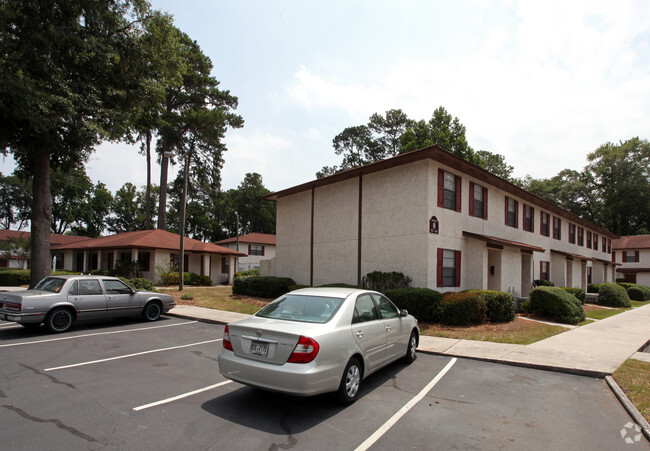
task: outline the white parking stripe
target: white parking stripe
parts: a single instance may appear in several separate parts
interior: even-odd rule
[[[88,365],[127,358],[137,356],[166,351],[201,345],[204,344],[222,341],[222,339],[214,339],[216,340],[211,340],[183,345],[159,349],[146,351],[125,355],[91,361],[78,363],[74,364],[51,368],[45,369],[46,372],[59,370]]]
[[[134,411],[138,411],[157,406],[168,403],[191,396],[196,394],[214,389],[223,386],[232,382],[231,379],[223,382],[200,389],[190,392],[169,398],[159,401],[137,407],[133,408]]]
[[[150,330],[160,328],[180,326],[196,323],[199,321],[188,321],[188,322],[148,327],[116,331],[106,332],[102,332],[87,334],[68,336],[48,339],[35,341],[15,343],[0,345],[0,348],[44,343],[88,337],[106,335],[125,333],[139,331]],[[11,324],[17,324],[16,322]]]
[[[451,360],[435,378],[415,397],[406,404],[374,433],[360,445],[356,449],[355,451],[365,451],[370,447],[380,438],[408,412],[413,407],[426,396],[429,391],[435,386],[456,362],[458,358],[452,358]]]

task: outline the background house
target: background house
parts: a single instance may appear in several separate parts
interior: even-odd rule
[[[432,146],[365,166],[353,169],[267,195],[265,199],[277,202],[276,236],[277,240],[276,257],[262,267],[261,273],[291,277],[299,284],[319,285],[334,282],[358,284],[362,276],[372,271],[399,271],[411,277],[413,286],[449,291],[469,289],[489,289],[509,292],[516,296],[527,296],[535,279],[549,279],[557,286],[586,288],[587,284],[614,280],[615,266],[611,259],[612,241],[616,235],[568,212],[436,146]]]
[[[142,231],[128,232],[71,243],[53,245],[51,251],[58,261],[63,261],[62,269],[71,271],[88,272],[97,269],[113,269],[119,260],[136,261],[141,264],[143,276],[155,282],[161,271],[169,271],[171,265],[180,265],[180,235],[161,230],[146,230]],[[247,255],[221,246],[203,242],[185,237],[184,242],[184,257],[183,271],[209,276],[215,284],[231,284],[233,280],[238,258]]]
[[[13,253],[8,253],[2,252],[0,255],[0,267],[7,267],[20,269],[29,268],[30,260],[29,255],[24,256]],[[62,244],[69,244],[91,239],[89,237],[65,235],[50,234],[50,246]],[[0,243],[5,243],[13,239],[20,238],[30,240],[31,237],[31,233],[26,231],[0,230]],[[63,260],[57,262],[57,267],[62,270],[63,267]],[[27,254],[29,254],[30,249],[28,247]]]
[[[621,265],[617,269],[617,278],[623,278],[625,281],[650,286],[650,235],[639,235],[635,236],[625,236],[612,241],[613,256],[613,260]]]
[[[216,242],[215,244],[226,247],[230,249],[237,250],[237,241],[239,241],[239,250],[249,255],[239,258],[239,265],[238,270],[243,271],[251,269],[259,269],[261,261],[273,258],[276,254],[276,235],[259,233],[250,233],[252,234],[243,235],[238,238],[236,237],[226,239]]]

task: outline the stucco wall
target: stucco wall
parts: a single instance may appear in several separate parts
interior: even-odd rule
[[[310,284],[310,248],[311,226],[311,191],[306,191],[278,199],[277,203],[275,275],[292,277],[297,284]]]

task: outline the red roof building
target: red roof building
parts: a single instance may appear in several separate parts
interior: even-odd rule
[[[248,255],[239,259],[238,271],[243,271],[253,269],[259,269],[262,261],[271,259],[275,257],[276,238],[275,234],[252,233],[236,237],[229,238],[216,242],[215,244],[226,247],[233,250],[237,250],[239,245],[239,250]]]
[[[612,257],[614,262],[622,264],[617,269],[617,278],[621,278],[628,282],[637,283],[650,287],[650,235],[637,235],[635,236],[626,236],[612,240],[612,245],[613,253]]]

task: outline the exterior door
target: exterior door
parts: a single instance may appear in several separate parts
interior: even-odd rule
[[[101,288],[98,280],[93,279],[83,280],[74,281],[68,293],[68,300],[76,306],[78,319],[92,319],[105,317],[107,307],[106,298]]]
[[[386,328],[383,320],[381,320],[375,304],[373,300],[369,294],[362,294],[356,299],[355,310],[351,326],[353,335],[361,349],[365,358],[369,370],[373,370],[382,364],[385,360],[386,336]]]

